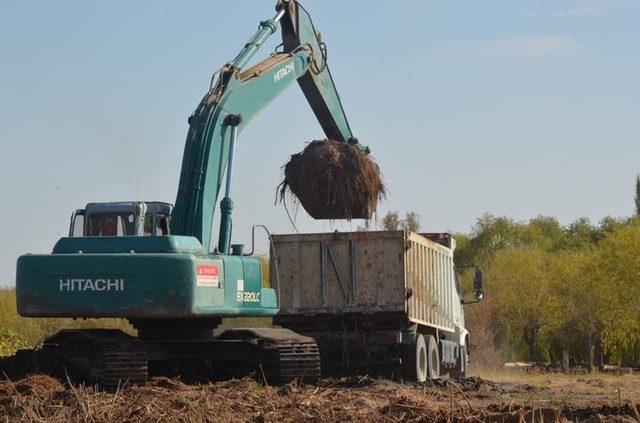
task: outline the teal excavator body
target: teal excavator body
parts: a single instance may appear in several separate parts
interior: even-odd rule
[[[306,10],[295,1],[278,1],[276,17],[260,23],[259,29],[234,60],[221,68],[206,94],[190,118],[176,203],[171,215],[170,226],[163,234],[138,232],[113,236],[107,231],[91,233],[100,222],[100,217],[123,219],[123,225],[142,217],[133,210],[130,214],[108,210],[85,216],[83,230],[59,240],[50,255],[23,255],[18,261],[16,283],[18,312],[24,317],[120,317],[129,319],[140,329],[150,326],[156,327],[164,321],[181,322],[182,329],[196,321],[215,321],[221,317],[274,315],[278,310],[276,291],[262,286],[262,271],[258,259],[246,256],[240,251],[230,254],[233,203],[231,199],[234,148],[239,135],[258,113],[294,82],[298,82],[328,138],[360,145],[353,137],[326,61],[326,49]],[[276,31],[279,23],[282,28],[283,38],[282,50],[246,70],[246,65],[267,39]],[[215,205],[225,176],[226,182],[221,214],[217,247],[211,247]]]

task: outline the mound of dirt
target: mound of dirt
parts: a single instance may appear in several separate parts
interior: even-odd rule
[[[318,140],[310,143],[302,152],[292,155],[289,161],[284,167],[284,179],[279,187],[279,200],[284,203],[287,192],[291,193],[314,219],[371,219],[377,208],[377,204],[386,194],[379,167],[369,156],[358,148],[347,143],[328,140]]]
[[[65,391],[65,387],[56,379],[46,375],[32,375],[15,383],[8,380],[0,381],[0,396],[5,397],[11,397],[19,395],[29,396],[34,395],[40,397],[47,398],[54,393]]]

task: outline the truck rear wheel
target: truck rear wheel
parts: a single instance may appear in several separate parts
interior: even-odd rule
[[[426,343],[428,364],[427,365],[428,375],[429,379],[434,380],[440,378],[440,360],[437,343],[435,339],[432,335],[428,335]]]
[[[423,383],[430,379],[439,379],[440,364],[437,344],[435,338],[431,335],[426,335],[418,334],[412,347],[404,354],[403,361],[404,379],[407,381],[415,381]]]
[[[416,380],[419,382],[426,382],[428,375],[428,359],[427,346],[423,335],[419,334],[417,338],[416,343],[416,357],[415,362]]]

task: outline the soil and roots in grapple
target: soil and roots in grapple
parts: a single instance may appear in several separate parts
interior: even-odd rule
[[[284,203],[287,193],[291,193],[295,198],[314,219],[370,219],[375,212],[379,201],[385,197],[386,191],[381,176],[380,169],[370,156],[354,146],[347,143],[328,140],[311,141],[302,152],[292,155],[289,161],[284,167],[284,179],[279,187],[279,199]]]

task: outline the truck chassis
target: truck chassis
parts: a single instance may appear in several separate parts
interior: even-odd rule
[[[438,330],[432,327],[416,324],[409,321],[405,313],[377,313],[369,314],[353,313],[341,315],[278,315],[274,317],[274,324],[287,328],[304,336],[312,338],[317,342],[321,356],[322,372],[323,376],[342,376],[350,374],[363,374],[388,377],[398,380],[413,381],[424,381],[428,379],[437,379],[441,373],[448,372],[451,376],[456,377],[466,374],[466,367],[460,363],[468,361],[466,349],[440,337]]]

